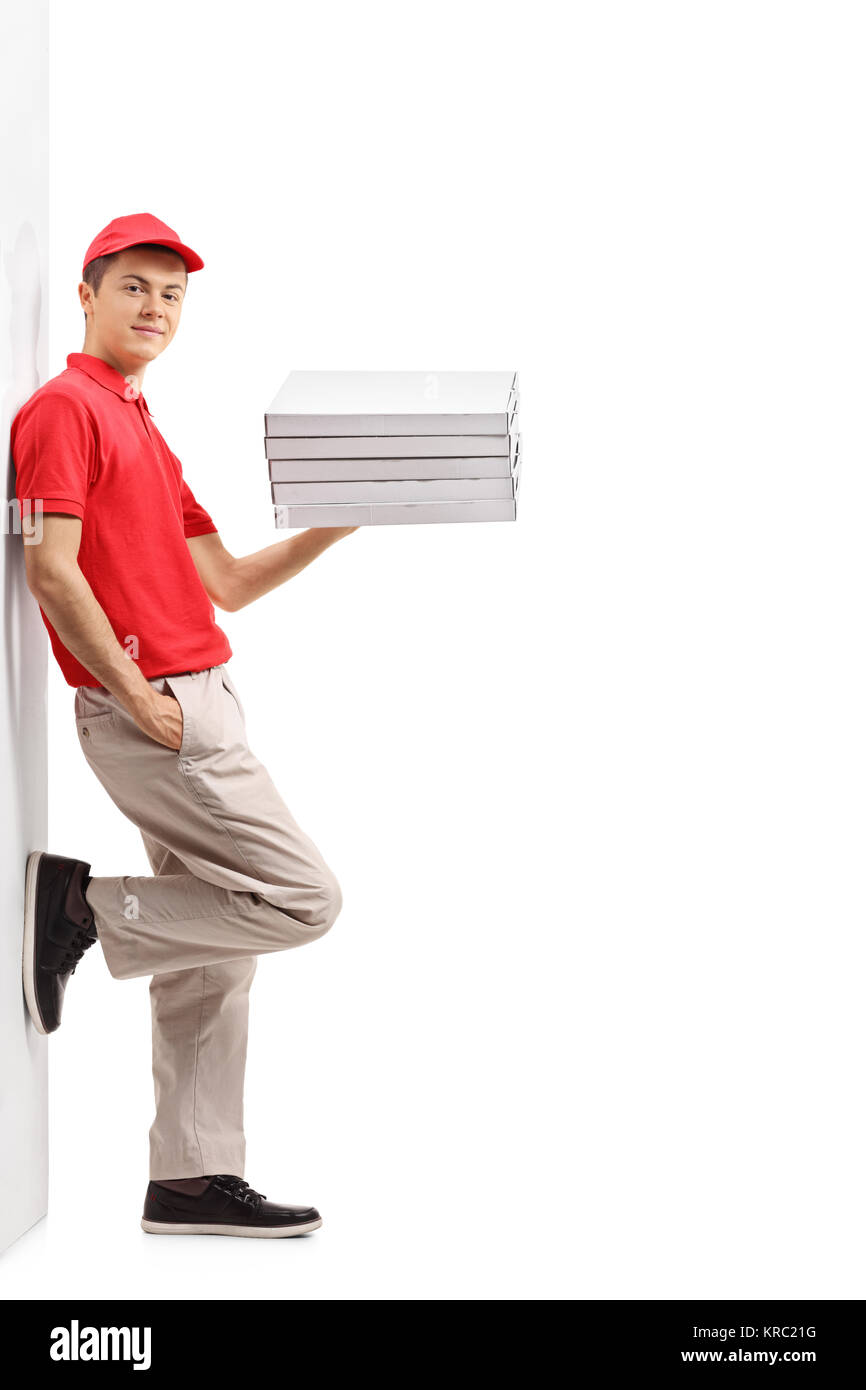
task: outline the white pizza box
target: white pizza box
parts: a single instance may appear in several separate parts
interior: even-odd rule
[[[517,372],[321,371],[292,371],[286,379],[265,414],[265,436],[272,437],[461,434],[505,434],[517,400]]]
[[[493,457],[508,455],[515,435],[519,432],[519,420],[516,412],[509,417],[509,430],[497,435],[351,436],[265,438],[265,454],[268,459],[364,458],[390,458],[466,456]]]
[[[356,481],[272,482],[272,500],[278,504],[303,505],[409,502],[446,502],[470,499],[492,500],[514,498],[519,485],[520,461],[511,476],[498,478],[428,479],[417,480],[410,478],[387,481],[374,480]]]
[[[283,482],[354,481],[405,479],[507,477],[514,469],[520,454],[520,434],[509,438],[510,451],[500,456],[386,458],[269,459],[269,476],[272,483]]]
[[[374,525],[473,522],[516,521],[517,499],[504,500],[474,500],[434,503],[396,503],[307,506],[275,505],[275,520],[277,528],[313,528]]]
[[[456,458],[392,459],[272,460],[270,464],[270,481],[275,482],[360,481],[401,479],[492,478],[507,477],[512,472],[520,452],[518,446],[513,456]]]

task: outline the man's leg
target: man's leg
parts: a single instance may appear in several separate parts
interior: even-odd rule
[[[310,837],[297,824],[266,771],[247,744],[245,718],[233,684],[222,667],[150,681],[158,691],[178,697],[185,718],[182,749],[174,751],[146,736],[113,694],[103,689],[81,688],[76,692],[76,727],[86,760],[117,806],[140,829],[155,876],[92,877],[85,891],[108,968],[116,979],[150,974],[157,1114],[151,1133],[151,1179],[185,1179],[221,1172],[243,1176],[245,1158],[242,1116],[248,994],[258,955],[313,941],[328,931],[343,905],[339,884]]]
[[[257,966],[257,956],[252,956],[179,971],[155,973],[150,981],[153,1074],[156,1114],[149,1133],[151,1179],[187,1178],[223,1172],[244,1177],[245,1151],[243,1100],[247,1040],[249,991]],[[140,832],[155,875],[184,873],[184,865],[173,852],[144,832]]]
[[[85,892],[110,974],[120,979],[228,962],[304,944],[328,932],[343,903],[339,884],[314,843],[295,820],[264,767],[248,747],[244,715],[222,666],[188,674],[150,680],[161,693],[171,693],[181,702],[184,718],[183,744],[177,752],[148,737],[110,691],[81,687],[76,693],[76,727],[87,762],[120,810],[145,834],[171,851],[186,872],[164,872],[156,876],[92,877]]]

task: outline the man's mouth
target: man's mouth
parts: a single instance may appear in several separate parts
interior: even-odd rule
[[[154,336],[161,336],[164,331],[144,326],[133,326],[134,330],[147,335]]]

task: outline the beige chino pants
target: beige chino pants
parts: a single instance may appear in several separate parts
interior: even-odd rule
[[[296,822],[266,770],[248,746],[244,710],[225,664],[198,671],[149,679],[156,692],[176,697],[183,713],[182,747],[175,751],[145,735],[115,695],[103,688],[77,687],[75,693],[75,719],[80,746],[89,765],[118,808],[139,828],[155,876],[92,877],[86,893],[109,972],[118,980],[150,975],[155,1116],[150,1132],[150,1179],[179,1178],[226,1172],[244,1176],[243,1086],[247,1047],[248,998],[259,955],[302,945],[328,932],[343,905],[339,884],[315,845]]]

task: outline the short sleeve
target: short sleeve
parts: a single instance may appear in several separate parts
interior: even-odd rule
[[[15,472],[16,495],[20,504],[40,502],[43,511],[72,513],[81,519],[85,517],[87,494],[96,466],[96,441],[93,425],[85,405],[61,394],[49,393],[26,402],[14,419],[10,433],[10,443]]]
[[[217,528],[209,514],[196,500],[185,479],[181,478],[181,492],[183,512],[184,536],[187,538],[216,532]]]

